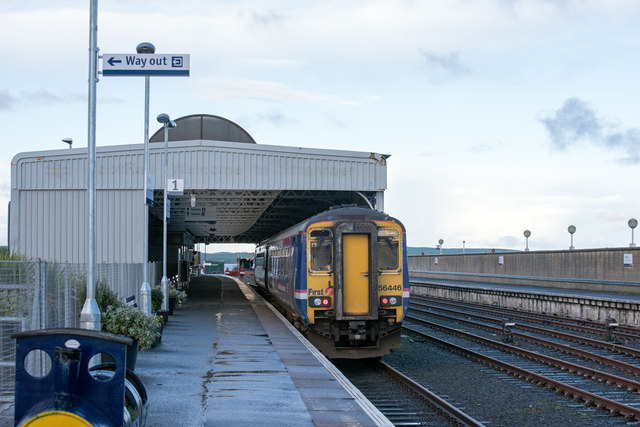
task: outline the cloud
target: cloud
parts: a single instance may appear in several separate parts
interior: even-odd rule
[[[238,117],[235,121],[239,123],[245,123],[245,125],[250,124],[254,125],[258,123],[263,123],[265,122],[275,127],[280,127],[282,126],[296,123],[296,120],[286,115],[279,110],[275,109],[266,112],[249,115],[245,115]]]
[[[20,104],[29,106],[34,105],[54,105],[70,103],[87,102],[87,96],[82,94],[74,93],[55,94],[45,89],[28,92],[23,92],[18,96],[13,95],[10,91],[6,90],[0,91],[0,111],[5,110],[5,111],[12,110],[15,105]],[[107,102],[113,102],[113,99],[108,99]]]
[[[88,99],[86,94],[74,93],[66,93],[56,94],[44,89],[28,92],[23,92],[18,96],[13,95],[7,90],[0,91],[0,111],[8,111],[13,110],[16,105],[31,107],[35,105],[63,105],[70,104],[87,103]],[[107,96],[99,96],[99,102],[103,104],[107,103],[112,104],[124,103],[124,99]]]
[[[61,104],[69,102],[87,102],[87,96],[75,93],[61,94],[61,95],[52,93],[44,89],[34,92],[29,92],[23,93],[23,98],[26,102],[31,103],[45,104],[49,105],[54,104]]]
[[[246,80],[248,79],[228,80],[211,78],[202,80],[199,84],[207,90],[200,90],[199,95],[204,97],[217,99],[226,97],[233,98],[242,98],[260,100],[275,102],[292,101],[330,105],[356,105],[357,102],[344,99],[339,95],[314,93],[297,89],[281,83],[268,81]]]
[[[497,151],[502,144],[500,143],[495,143],[482,142],[474,144],[470,148],[472,152],[479,153],[489,153]]]
[[[598,116],[595,110],[585,102],[576,98],[568,98],[560,109],[546,117],[539,119],[545,127],[548,133],[554,148],[561,150],[567,149],[569,146],[581,143],[587,143],[606,148],[624,149],[628,156],[620,160],[624,163],[640,163],[640,130],[636,128],[631,128],[619,130],[618,126]]]
[[[433,83],[441,83],[445,81],[450,80],[464,76],[470,73],[470,69],[460,61],[458,52],[452,52],[442,55],[433,54],[423,51],[422,54],[426,61],[427,65],[428,73]]]
[[[2,90],[4,91],[0,91],[0,111],[6,111],[11,110],[13,105],[15,101],[14,97],[10,94],[8,90]]]
[[[272,124],[273,126],[278,127],[294,122],[295,120],[291,119],[283,114],[281,111],[273,110],[268,112],[257,115],[257,120],[261,121],[265,121]]]
[[[261,13],[255,12],[251,14],[252,18],[255,23],[261,25],[265,26],[275,24],[279,24],[285,20],[285,16],[281,14],[271,10],[272,11],[260,12]]]

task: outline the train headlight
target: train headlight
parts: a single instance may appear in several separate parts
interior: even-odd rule
[[[398,306],[402,304],[402,298],[399,296],[381,296],[380,299],[380,305],[381,307],[385,307]]]
[[[308,300],[308,304],[309,306],[314,308],[323,307],[330,307],[331,305],[331,298],[329,297],[323,296],[325,297],[310,297]]]

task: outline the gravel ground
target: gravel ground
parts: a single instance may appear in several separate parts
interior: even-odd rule
[[[505,373],[475,363],[461,356],[449,352],[428,341],[424,342],[417,338],[403,335],[403,348],[381,359],[459,407],[477,420],[489,426],[618,426],[629,425],[638,426],[637,422],[627,423],[622,417],[611,417],[607,412],[594,409],[525,381],[516,379]]]

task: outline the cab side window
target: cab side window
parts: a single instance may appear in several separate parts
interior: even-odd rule
[[[333,235],[330,229],[318,229],[316,230],[312,230],[309,234],[310,240],[309,244],[310,254],[310,259],[309,261],[311,270],[316,271],[328,271],[332,270],[333,240]]]

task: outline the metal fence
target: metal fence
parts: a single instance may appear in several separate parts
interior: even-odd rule
[[[56,263],[39,261],[0,261],[0,426],[5,422],[13,423],[13,399],[15,376],[15,341],[10,336],[20,331],[68,327],[79,327],[79,318],[85,298],[87,264]],[[143,277],[142,264],[96,264],[95,278],[98,283],[104,283],[123,300],[133,297],[140,301],[139,292]],[[157,280],[158,265],[150,264],[150,282],[153,286]]]

